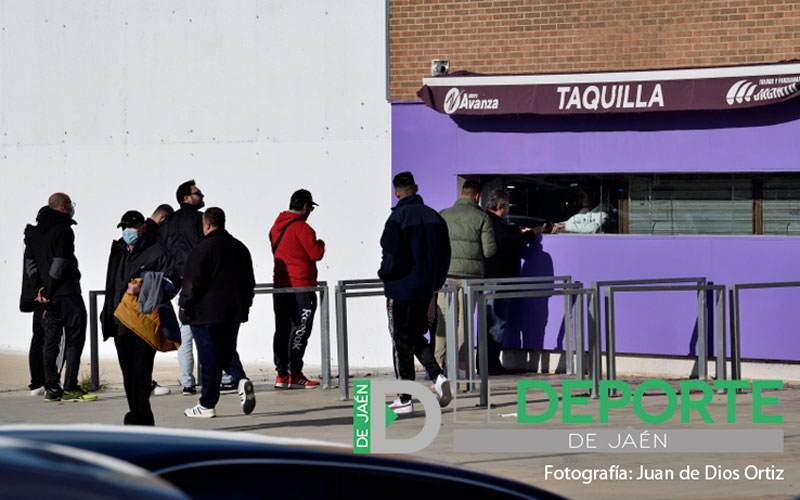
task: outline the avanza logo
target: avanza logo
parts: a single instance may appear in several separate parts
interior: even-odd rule
[[[758,83],[747,80],[740,80],[733,84],[727,93],[726,100],[729,105],[740,104],[744,102],[772,100],[786,97],[798,91],[799,87],[800,77],[785,77],[779,78],[762,79]],[[781,84],[782,83],[787,85],[764,88],[764,86],[769,85]]]
[[[469,94],[456,88],[451,88],[446,94],[443,107],[445,113],[452,114],[458,110],[465,109],[470,110],[493,109],[498,109],[499,103],[499,99],[480,99],[477,94]]]

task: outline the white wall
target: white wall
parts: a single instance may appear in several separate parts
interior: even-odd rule
[[[206,206],[221,206],[228,215],[228,229],[252,250],[258,282],[272,282],[272,261],[266,235],[278,212],[287,208],[290,194],[301,186],[310,190],[320,205],[309,221],[328,247],[319,268],[321,281],[375,277],[380,257],[379,236],[389,211],[390,155],[390,110],[385,98],[385,3],[368,0],[342,2],[324,1],[97,0],[93,2],[0,0],[0,230],[3,236],[0,246],[0,350],[26,352],[30,336],[31,316],[18,311],[24,227],[54,191],[67,192],[77,204],[76,245],[86,300],[89,290],[102,289],[110,242],[121,235],[115,226],[124,211],[136,208],[148,216],[159,203],[177,205],[174,194],[178,184],[193,177],[206,196]],[[351,339],[350,359],[353,366],[391,367],[390,343],[380,299],[367,299],[350,309]],[[257,295],[251,322],[243,326],[238,349],[244,362],[272,362],[272,299]],[[319,365],[319,328],[315,326],[306,359],[309,364]],[[101,344],[101,357],[116,357],[112,341]],[[332,341],[335,355],[335,324],[332,307]],[[88,330],[84,357],[89,356]]]

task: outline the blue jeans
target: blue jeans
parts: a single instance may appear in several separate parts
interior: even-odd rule
[[[240,363],[232,363],[233,358],[237,357],[236,348],[239,326],[238,322],[221,323],[204,325],[192,325],[191,329],[198,351],[198,355],[201,366],[201,373],[202,391],[199,403],[206,408],[214,408],[219,400],[220,392],[220,385],[223,368],[228,368],[233,379],[235,385],[246,376],[242,370]]]
[[[181,371],[181,383],[183,387],[194,387],[196,384],[194,373],[194,358],[193,354],[194,350],[191,326],[180,324],[180,329],[181,343],[177,351],[179,364]],[[173,300],[176,307],[179,308],[178,304],[179,294]]]

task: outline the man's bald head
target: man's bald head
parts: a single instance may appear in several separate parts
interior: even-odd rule
[[[71,214],[71,199],[67,194],[58,192],[51,195],[48,200],[48,206],[52,209],[67,214]]]

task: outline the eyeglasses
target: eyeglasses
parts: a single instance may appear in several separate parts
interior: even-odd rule
[[[309,208],[309,212],[313,212],[315,210],[315,206],[314,205],[310,205]]]
[[[191,195],[195,195],[202,198],[204,197],[204,195],[199,189],[198,191],[191,193]]]

